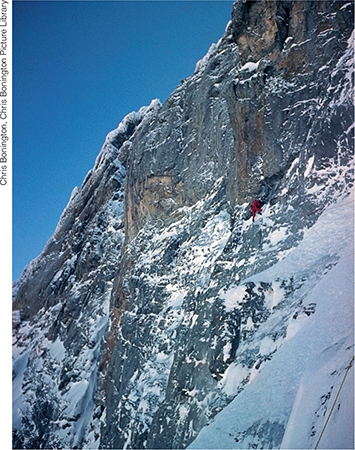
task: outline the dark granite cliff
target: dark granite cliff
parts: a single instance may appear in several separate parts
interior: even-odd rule
[[[197,65],[194,75],[182,82],[162,105],[158,100],[125,118],[118,128],[109,134],[95,164],[80,188],[74,191],[55,232],[40,256],[25,269],[14,290],[14,447],[25,448],[185,448],[214,417],[242,392],[245,385],[252,381],[253,374],[270,361],[288,335],[289,321],[302,313],[308,317],[316,307],[307,303],[307,294],[338,261],[338,253],[323,254],[309,264],[306,271],[296,265],[287,272],[280,264],[298,248],[334,201],[349,198],[353,183],[353,1],[236,1],[225,34]],[[280,448],[292,403],[282,418],[262,428],[265,448]],[[249,205],[255,196],[263,202],[263,218],[252,224]],[[335,234],[328,248],[343,249]],[[265,338],[274,343],[265,351]],[[259,437],[255,430],[244,438]],[[231,386],[231,374],[237,381]]]

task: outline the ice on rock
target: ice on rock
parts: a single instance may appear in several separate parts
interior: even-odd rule
[[[224,35],[197,65],[195,73],[178,86],[163,104],[158,100],[126,116],[109,135],[80,188],[75,188],[52,236],[40,256],[30,263],[14,286],[13,343],[13,448],[316,448],[353,448],[353,283],[354,222],[353,111],[353,2],[291,2],[264,1],[256,2],[236,1]],[[250,204],[255,197],[263,201],[262,213],[252,222]]]

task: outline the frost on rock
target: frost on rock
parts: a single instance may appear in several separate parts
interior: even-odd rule
[[[114,159],[119,155],[122,157],[119,159],[125,159],[126,155],[122,154],[122,149],[130,146],[130,138],[136,130],[140,123],[149,120],[161,106],[159,99],[155,99],[151,101],[150,105],[141,107],[138,112],[132,112],[125,116],[116,129],[112,130],[106,137],[105,142],[101,150],[96,159],[93,171],[97,171],[101,164],[107,161],[107,159],[112,161]]]
[[[110,294],[124,236],[123,227],[123,190],[125,172],[122,164],[113,162],[111,166],[96,171],[100,176],[95,178],[91,173],[80,189],[75,189],[54,233],[40,256],[26,268],[16,286],[14,305],[13,425],[14,443],[15,448],[49,448],[61,446],[69,448],[80,447],[87,436],[89,424],[93,422],[97,413],[94,398],[102,340],[108,323]],[[109,197],[102,196],[96,200],[89,192],[96,185],[98,191],[103,184],[109,192]],[[99,445],[97,431],[89,438],[92,445]],[[25,309],[21,305],[21,297],[25,299]]]
[[[347,228],[353,221],[353,208],[347,208],[348,202],[354,200],[352,195],[341,200],[333,207],[329,207],[322,215],[319,220],[306,234],[302,242],[283,260],[257,276],[265,287],[273,284],[275,279],[292,280],[293,289],[278,280],[276,298],[269,306],[271,314],[253,331],[254,320],[246,320],[244,342],[239,346],[237,360],[229,367],[220,383],[222,388],[229,394],[238,394],[239,387],[244,386],[243,390],[228,407],[215,417],[188,448],[263,448],[271,445],[276,448],[314,448],[324,424],[347,367],[351,361],[354,349],[352,332],[353,326],[353,306],[349,300],[353,295],[353,264],[350,250],[353,246],[353,239]],[[353,441],[352,429],[347,415],[353,416],[352,407],[346,402],[342,413],[336,412],[332,420],[345,421],[344,434],[339,441],[338,437],[326,435],[331,448],[337,448],[337,442],[343,442],[342,448],[349,448]],[[224,300],[235,299],[235,308],[242,309],[241,302],[248,303],[248,292],[241,286],[238,292],[232,290],[223,295]],[[352,392],[353,386],[349,380],[343,399]],[[245,285],[255,282],[256,276],[246,281]],[[337,207],[342,210],[342,218],[338,214]],[[320,266],[324,266],[324,272],[320,273]],[[320,247],[319,242],[328,243]]]
[[[14,286],[13,406],[14,448],[316,448],[353,448],[353,349],[353,194],[354,182],[353,149],[354,140],[352,2],[254,2],[236,1],[223,38],[213,45],[192,76],[181,83],[162,105],[158,100],[125,117],[117,129],[109,133],[91,171],[80,188],[75,188],[54,233],[40,256],[30,263]],[[252,221],[250,204],[255,197],[262,201],[262,213]]]

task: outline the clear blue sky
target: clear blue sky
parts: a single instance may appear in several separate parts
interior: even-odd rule
[[[40,253],[55,227],[75,185],[80,186],[87,172],[91,168],[108,132],[115,128],[126,114],[148,104],[154,97],[164,101],[182,79],[192,75],[196,62],[204,56],[210,45],[220,38],[231,15],[233,1],[58,1],[14,1],[13,6],[13,261],[13,278],[18,278],[26,264]]]

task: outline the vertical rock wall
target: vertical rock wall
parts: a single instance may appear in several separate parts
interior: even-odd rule
[[[306,276],[302,271],[264,278],[262,273],[275,266],[301,243],[307,230],[315,224],[324,209],[340,197],[346,197],[353,185],[352,151],[353,138],[353,1],[252,1],[236,1],[225,34],[197,64],[194,75],[182,82],[162,105],[159,101],[128,116],[109,137],[80,189],[75,190],[55,232],[40,256],[26,268],[14,291],[14,446],[21,448],[186,448],[210,420],[239,394],[257,371],[270,359],[286,337],[287,321],[308,306],[302,304],[306,292],[336,263],[335,257],[321,260],[310,266]],[[262,222],[251,223],[249,203],[256,196],[264,202]],[[272,424],[277,433],[271,433],[268,446],[279,447],[286,424],[282,421]],[[262,339],[272,342],[265,351]]]

